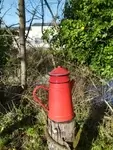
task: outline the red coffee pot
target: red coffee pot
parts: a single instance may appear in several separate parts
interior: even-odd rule
[[[33,97],[35,101],[39,103],[40,107],[41,106],[47,111],[49,119],[50,119],[56,122],[63,122],[70,121],[74,118],[74,114],[72,101],[72,97],[71,92],[74,82],[73,80],[71,81],[70,82],[69,75],[69,71],[66,69],[59,66],[56,68],[49,73],[50,77],[49,83],[49,87],[46,87],[42,85],[40,86],[36,86],[34,90],[33,91]],[[49,92],[48,109],[36,95],[37,91],[41,88],[48,91]]]

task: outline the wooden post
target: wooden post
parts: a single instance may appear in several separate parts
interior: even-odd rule
[[[69,122],[65,122],[61,123],[55,122],[49,119],[48,120],[47,135],[48,150],[71,150],[69,143],[72,143],[74,138],[75,130],[75,121],[73,118],[73,120]]]

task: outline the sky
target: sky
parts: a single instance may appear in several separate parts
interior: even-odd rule
[[[2,12],[1,10],[1,16],[3,16],[3,19],[6,25],[10,26],[11,25],[18,24],[18,12],[17,7],[18,9],[18,0],[4,0]],[[36,23],[41,22],[40,16],[41,12],[41,5],[40,0],[25,0],[27,10],[26,8],[26,19],[27,21],[31,19],[32,16],[30,12],[33,12],[34,8],[36,8],[37,5],[37,14],[33,23]],[[61,1],[60,6],[59,4],[58,14],[61,18],[62,14],[62,11],[64,7],[65,0],[47,0],[50,5],[51,8],[55,16],[57,12],[57,7],[58,1]],[[52,21],[52,17],[47,7],[46,6],[45,4],[44,7],[44,15],[45,13],[44,21],[45,23],[50,22]],[[29,24],[28,22],[27,25]]]

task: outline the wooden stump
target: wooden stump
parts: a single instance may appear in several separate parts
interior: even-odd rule
[[[75,121],[73,120],[69,122],[60,123],[52,121],[53,120],[48,119],[47,135],[48,147],[49,150],[71,150],[71,149],[68,143],[72,143],[74,138],[75,128]]]

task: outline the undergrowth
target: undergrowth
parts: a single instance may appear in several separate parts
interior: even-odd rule
[[[76,114],[75,119],[79,127],[78,132],[80,128],[82,129],[79,136],[79,142],[75,150],[113,150],[113,117],[111,111],[107,105],[101,100],[102,90],[100,90],[102,83],[99,77],[95,76],[89,69],[87,66],[79,66],[73,63],[67,62],[63,56],[58,53],[55,55],[50,51],[33,50],[28,52],[28,87],[27,91],[16,90],[20,85],[19,63],[12,55],[12,57],[5,67],[1,82],[2,89],[0,92],[1,101],[0,106],[0,149],[3,150],[47,150],[47,141],[44,131],[46,125],[46,121],[47,117],[45,113],[41,107],[33,101],[32,92],[35,86],[41,84],[48,84],[48,78],[49,80],[48,72],[54,68],[60,65],[66,67],[71,72],[70,78],[75,80],[75,84],[72,91],[73,102],[75,114]],[[47,104],[47,94],[40,90],[39,97],[43,99]]]

